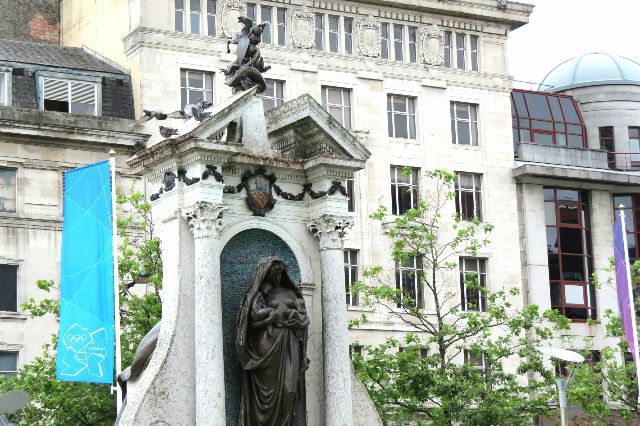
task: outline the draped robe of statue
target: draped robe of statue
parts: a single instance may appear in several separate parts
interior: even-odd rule
[[[236,357],[242,369],[242,382],[243,388],[238,426],[296,426],[305,420],[299,418],[304,415],[304,373],[308,366],[306,355],[308,318],[301,291],[292,281],[282,260],[271,256],[259,262],[244,297],[239,316],[235,347]]]

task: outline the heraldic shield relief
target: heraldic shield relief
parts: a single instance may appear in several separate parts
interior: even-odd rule
[[[247,204],[256,216],[264,216],[265,213],[272,210],[276,202],[272,193],[273,184],[277,177],[272,173],[268,175],[263,167],[260,167],[253,172],[248,170],[243,174],[241,186],[244,187],[247,193]]]

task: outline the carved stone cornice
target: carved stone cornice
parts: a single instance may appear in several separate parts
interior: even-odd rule
[[[444,64],[443,34],[436,24],[430,25],[432,26],[422,28],[421,35],[421,44],[422,62],[428,65],[440,66]]]
[[[348,229],[353,226],[353,218],[348,216],[336,216],[325,214],[308,222],[308,228],[320,241],[320,250],[333,249],[343,250],[343,238]]]
[[[315,33],[314,27],[315,23],[314,21],[315,17],[313,13],[309,11],[301,9],[294,9],[291,13],[291,27],[292,29],[290,38],[293,46],[297,48],[306,49],[310,49],[314,47],[315,41],[314,37]]]
[[[358,52],[363,56],[376,58],[380,56],[380,52],[381,24],[373,16],[369,15],[367,18],[359,19],[357,23],[357,44]]]
[[[187,221],[190,226],[194,239],[204,238],[219,237],[222,226],[224,212],[228,210],[228,206],[222,205],[215,205],[211,203],[199,201],[192,206],[188,207],[182,209],[181,214]]]

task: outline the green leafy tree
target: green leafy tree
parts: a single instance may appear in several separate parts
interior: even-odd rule
[[[118,194],[117,203],[123,213],[117,221],[119,240],[118,252],[119,264],[121,337],[123,366],[130,364],[138,344],[144,335],[160,320],[161,314],[160,292],[162,283],[162,268],[160,242],[154,232],[150,206],[146,201],[143,194],[133,193],[129,195]],[[44,345],[42,355],[25,365],[14,378],[0,378],[0,393],[19,389],[29,393],[32,402],[11,420],[21,425],[45,425],[58,426],[81,425],[91,426],[113,425],[116,418],[116,399],[108,385],[58,381],[55,376],[55,362],[57,343],[57,336],[53,334],[51,342]],[[48,296],[38,301],[29,298],[20,308],[34,317],[59,316],[59,289],[53,281],[39,280],[36,285]],[[132,290],[137,283],[147,284],[144,292]]]
[[[492,226],[477,220],[465,221],[457,214],[445,221],[455,195],[454,184],[456,176],[443,170],[426,172],[426,188],[430,189],[415,207],[390,221],[385,208],[381,206],[371,217],[379,222],[393,245],[391,256],[396,263],[418,265],[416,273],[419,288],[425,289],[422,300],[415,292],[398,289],[379,266],[364,270],[364,281],[355,288],[363,295],[366,312],[351,325],[356,327],[368,321],[374,312],[395,317],[413,330],[400,339],[391,337],[383,345],[367,347],[364,356],[354,355],[354,366],[387,424],[460,425],[479,426],[488,425],[530,425],[534,415],[553,415],[555,397],[554,372],[546,367],[537,348],[558,331],[569,327],[569,321],[554,311],[541,312],[536,305],[529,305],[522,309],[515,307],[511,301],[519,294],[517,289],[490,291],[482,285],[477,274],[468,274],[464,277],[468,298],[466,306],[462,306],[458,278],[458,256],[476,256],[479,250],[488,245]]]

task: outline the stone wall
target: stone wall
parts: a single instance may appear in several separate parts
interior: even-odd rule
[[[60,38],[60,13],[59,0],[0,0],[0,9],[4,12],[0,23],[0,38],[23,41],[49,43],[52,44],[59,44]]]

